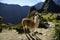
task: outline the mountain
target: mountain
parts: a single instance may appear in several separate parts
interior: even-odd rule
[[[29,17],[33,16],[36,12],[45,13],[60,13],[60,5],[58,5],[52,0],[46,0],[46,1],[42,3],[42,6],[41,3],[39,3],[36,5],[31,7],[30,12],[28,16]]]
[[[60,5],[60,0],[52,0],[58,5]]]
[[[36,3],[38,4],[34,5],[36,9],[37,10],[41,9],[41,8],[44,3],[45,2],[39,2],[41,3]]]
[[[21,19],[27,17],[28,13],[30,13],[30,9],[33,7],[29,6],[22,6],[14,4],[10,4],[0,3],[0,17],[1,15],[4,19],[4,23],[8,23],[17,24],[21,22],[23,20]],[[33,6],[38,10],[42,7],[43,3],[42,1],[41,3],[39,3],[37,4]]]
[[[47,12],[60,13],[60,6],[56,4],[59,3],[60,5],[60,1],[55,0],[57,1],[51,0],[46,0],[45,2],[41,2],[31,7],[32,6],[22,6],[15,4],[8,4],[0,3],[0,16],[4,17],[4,23],[10,23],[17,24],[21,22],[23,20],[21,19],[27,17],[27,14],[28,16],[30,12],[34,12],[34,9],[36,11],[37,10],[39,12]]]
[[[16,24],[21,22],[22,18],[26,17],[28,14],[30,7],[31,6],[24,6],[22,7],[18,5],[8,4],[0,3],[0,16],[4,17],[4,23],[11,23]]]
[[[35,12],[42,8],[42,7],[44,3],[45,2],[42,2],[38,3],[30,8],[30,11],[27,17],[29,18],[34,15]]]
[[[52,0],[46,0],[43,5],[41,9],[40,8],[39,12],[49,12],[56,13],[60,13],[60,5],[58,5]]]

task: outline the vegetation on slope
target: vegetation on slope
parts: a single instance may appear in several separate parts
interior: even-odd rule
[[[41,14],[44,20],[45,19],[48,21],[52,22],[56,24],[55,31],[55,40],[60,40],[60,20],[58,20],[55,18],[59,15],[55,14],[47,13],[49,14]],[[9,29],[16,29],[19,33],[23,33],[23,28],[22,24],[16,24],[18,25],[12,25],[14,26],[11,25],[7,25],[9,26],[5,28]],[[4,30],[4,27],[0,26],[0,29],[2,29],[3,28]],[[0,24],[0,25],[3,24],[3,20]],[[41,19],[41,23],[44,24],[42,20]],[[33,17],[32,15],[31,19]],[[1,31],[2,30],[0,30],[0,31]]]
[[[57,20],[56,18],[58,15],[57,14],[53,14],[49,13],[47,14],[43,14],[42,17],[48,21],[52,22],[56,24],[55,31],[55,40],[60,40],[60,20]],[[60,16],[60,15],[59,15],[59,16]]]

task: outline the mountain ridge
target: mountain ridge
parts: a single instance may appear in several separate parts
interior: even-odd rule
[[[60,13],[60,5],[58,5],[52,0],[46,0],[43,5],[41,9],[37,11],[42,12],[46,12],[44,13],[48,12],[55,13]]]
[[[37,10],[39,13],[40,11],[43,12],[44,10],[41,11],[41,9],[45,8],[43,6],[46,3],[42,2],[35,5],[34,6],[20,6],[20,5],[17,5],[15,4],[13,5],[13,4],[11,5],[11,4],[4,4],[4,3],[0,3],[0,16],[4,17],[4,23],[13,23],[13,24],[18,24],[18,23],[21,23],[22,19],[24,18],[27,17],[30,12],[30,11]],[[50,6],[49,5],[47,10],[49,12],[49,11],[53,11],[53,12],[60,12],[60,11],[59,11],[60,9],[57,9],[59,7],[60,8],[60,6],[55,4],[55,2],[54,3],[53,2],[50,3]],[[56,8],[56,10],[53,9]],[[30,10],[32,8],[32,10]],[[52,5],[52,6],[51,5]],[[34,8],[35,7],[35,8]],[[52,8],[51,8],[52,7]],[[57,10],[57,11],[56,11]]]
[[[21,22],[22,18],[26,17],[30,8],[29,6],[24,6],[22,7],[18,5],[11,5],[0,3],[0,16],[4,17],[4,23],[11,23],[16,24]],[[24,12],[23,13],[23,11],[24,11]],[[25,13],[25,14],[24,15],[24,13]]]

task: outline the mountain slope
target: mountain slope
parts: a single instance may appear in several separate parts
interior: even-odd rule
[[[59,5],[55,5],[57,4],[52,0],[46,0],[42,7],[39,11],[40,12],[49,12],[56,13],[60,13],[60,6]]]
[[[26,17],[29,11],[30,7],[28,6],[20,7],[22,6],[16,5],[12,5],[11,3],[11,5],[0,3],[0,16],[4,17],[4,22],[7,23],[11,23],[16,24],[21,22],[22,18]]]
[[[52,0],[58,5],[60,5],[60,0]]]
[[[44,3],[45,2],[41,2],[39,3],[35,5],[34,5],[36,9],[37,10],[41,9],[41,8]]]
[[[11,4],[8,4],[0,3],[0,16],[4,17],[4,23],[11,23],[16,24],[21,22],[22,18],[23,18],[27,17],[28,13],[30,13],[31,6],[21,6],[17,5],[13,4],[15,5]],[[39,3],[33,6],[37,9],[35,10],[38,10],[42,7],[43,3],[42,1],[41,3]]]

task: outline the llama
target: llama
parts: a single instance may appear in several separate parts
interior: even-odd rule
[[[30,29],[30,31],[34,32],[33,33],[37,31],[36,28],[38,27],[40,19],[39,21],[39,16],[36,12],[34,18],[35,19],[26,18],[22,19],[22,25],[24,29]],[[24,30],[24,31],[25,31],[26,30]]]

